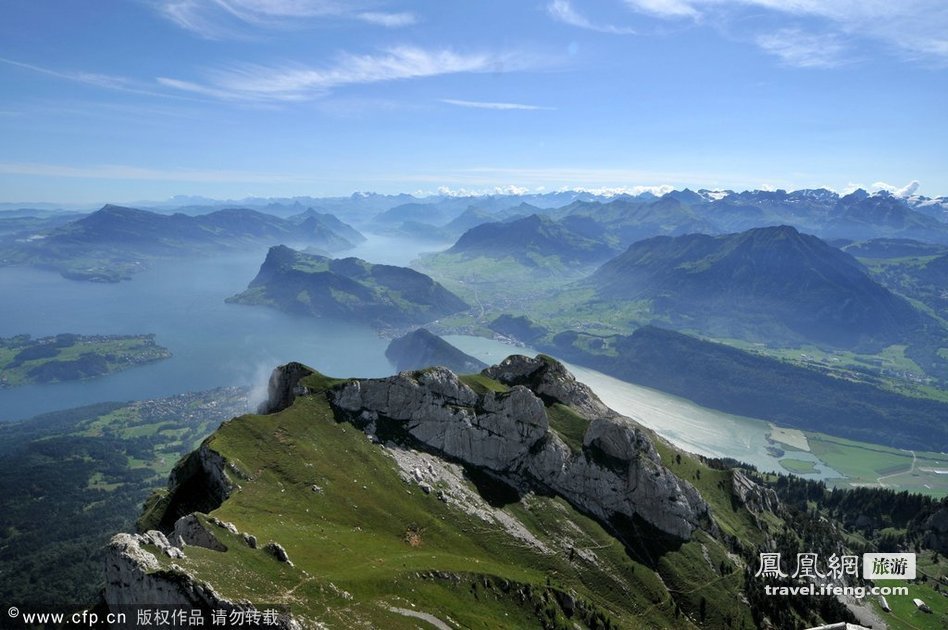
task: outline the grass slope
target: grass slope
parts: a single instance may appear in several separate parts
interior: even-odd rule
[[[267,416],[245,416],[225,423],[206,443],[226,458],[240,488],[212,514],[257,537],[261,545],[273,540],[284,546],[295,567],[280,563],[220,529],[211,527],[229,549],[224,553],[189,547],[186,559],[174,561],[201,579],[207,579],[226,597],[290,606],[295,616],[333,626],[416,627],[417,621],[392,610],[398,608],[415,610],[464,627],[608,627],[686,628],[701,624],[742,628],[753,628],[751,612],[740,598],[743,575],[720,542],[704,534],[679,547],[647,558],[632,556],[603,526],[557,498],[531,494],[503,507],[504,512],[520,521],[547,549],[539,549],[401,479],[386,447],[370,442],[360,430],[336,420],[322,392],[332,382],[315,374],[302,382],[315,395],[299,398],[289,409]],[[688,455],[675,462],[673,447],[662,443],[662,454],[680,474],[701,477],[697,482],[721,511],[721,527],[751,541],[760,535],[750,514],[730,500],[728,471],[715,471]],[[551,413],[554,428],[574,443],[579,430],[574,411],[556,407]],[[504,386],[480,375],[463,377],[473,387],[497,391]]]

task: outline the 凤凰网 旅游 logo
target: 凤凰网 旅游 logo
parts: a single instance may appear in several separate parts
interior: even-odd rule
[[[913,580],[916,576],[916,557],[914,553],[866,553],[861,556],[833,554],[826,558],[821,558],[815,553],[798,553],[794,562],[784,563],[779,552],[762,552],[760,556],[760,562],[755,577],[764,578],[818,579],[825,578],[838,580],[859,575],[859,561],[862,560],[862,578],[872,580]]]
[[[912,580],[916,578],[916,557],[914,553],[865,553],[863,557],[862,575],[864,579],[879,580]]]

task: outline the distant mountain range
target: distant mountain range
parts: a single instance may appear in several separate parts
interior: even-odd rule
[[[918,211],[920,207],[935,208],[938,204],[905,199],[883,192],[872,194],[859,190],[842,197],[828,190],[726,192],[722,193],[695,192],[687,190],[670,192],[658,199],[622,198],[609,201],[578,202],[559,209],[553,214],[569,225],[578,218],[586,219],[589,226],[584,233],[592,237],[600,233],[614,234],[624,245],[649,236],[694,233],[718,234],[745,230],[755,227],[786,224],[824,238],[843,238],[858,240],[883,237],[902,238],[948,243],[948,226],[941,217]]]
[[[607,225],[623,247],[648,236],[692,233],[728,233],[768,225],[791,225],[802,231],[830,239],[911,238],[948,244],[948,197],[900,196],[882,190],[871,194],[861,189],[842,195],[826,189],[781,190],[771,191],[691,190],[686,188],[659,195],[646,191],[638,194],[604,191],[569,190],[546,193],[446,194],[426,195],[359,193],[344,197],[249,198],[223,201],[200,197],[180,196],[161,202],[136,202],[131,206],[166,213],[198,215],[233,207],[247,208],[286,218],[308,211],[331,213],[368,231],[397,232],[425,236],[434,228],[446,230],[438,238],[456,238],[463,230],[477,226],[476,218],[469,216],[458,225],[447,227],[470,210],[485,223],[538,213],[562,220],[569,216],[591,219],[594,224]],[[0,203],[0,212],[47,213],[72,205],[37,203],[22,204]]]
[[[542,258],[556,258],[563,263],[578,264],[589,264],[607,259],[617,251],[603,241],[581,235],[546,217],[534,214],[527,217],[506,222],[486,223],[473,228],[464,233],[446,253],[451,254],[461,254],[472,257],[483,256],[494,258],[510,258],[529,266],[538,266]]]
[[[426,275],[407,268],[385,265],[374,265],[357,258],[334,259],[300,252],[285,246],[271,247],[257,275],[244,292],[227,300],[234,303],[271,306],[287,312],[364,322],[379,328],[390,328],[423,324],[469,308],[465,302]]]
[[[603,300],[648,300],[654,313],[668,317],[676,327],[697,329],[722,337],[736,337],[766,342],[787,337],[845,347],[868,343],[888,345],[909,339],[923,326],[924,318],[910,303],[871,280],[863,266],[851,256],[813,236],[802,234],[790,226],[753,229],[724,236],[690,235],[678,237],[657,237],[635,243],[625,252],[604,265],[588,280]]]
[[[658,196],[648,192],[637,195],[598,195],[583,193],[547,195],[413,198],[410,202],[396,205],[363,222],[366,229],[439,240],[455,238],[465,229],[470,229],[482,224],[537,214],[555,219],[564,227],[578,234],[622,247],[651,236],[695,233],[716,234],[730,233],[765,226],[788,225],[826,239],[866,240],[876,238],[906,238],[948,244],[948,198],[900,197],[885,191],[870,193],[860,189],[843,196],[825,189],[786,191],[716,191],[683,189]]]
[[[331,252],[347,249],[364,240],[360,233],[334,216],[310,210],[289,219],[283,219],[251,209],[237,208],[224,209],[197,216],[182,214],[167,215],[134,208],[107,205],[98,211],[73,221],[33,234],[19,236],[0,249],[0,264],[28,264],[60,270],[65,276],[77,279],[117,281],[144,267],[144,261],[151,257],[209,254],[283,242],[306,244]]]

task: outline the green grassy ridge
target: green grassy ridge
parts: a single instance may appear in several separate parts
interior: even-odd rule
[[[237,538],[229,542],[226,554],[188,548],[187,568],[209,579],[226,596],[260,601],[281,601],[288,589],[294,589],[294,615],[327,621],[326,606],[340,611],[332,618],[346,626],[359,619],[396,628],[406,620],[385,607],[395,601],[407,601],[440,618],[455,618],[477,601],[473,616],[490,626],[509,624],[512,614],[530,626],[565,618],[562,607],[548,602],[525,611],[510,594],[435,580],[420,581],[418,575],[433,571],[486,577],[491,584],[505,581],[572,593],[621,627],[687,627],[697,622],[702,604],[709,619],[730,619],[739,627],[753,627],[749,611],[739,603],[741,584],[737,571],[719,575],[719,565],[728,563],[725,548],[710,536],[687,544],[657,560],[658,574],[633,558],[607,529],[558,498],[532,495],[505,508],[551,549],[563,546],[555,541],[571,540],[578,553],[544,553],[402,481],[393,462],[357,428],[337,421],[321,392],[335,382],[315,373],[302,381],[315,394],[297,399],[289,409],[267,416],[245,416],[225,423],[206,443],[248,474],[249,479],[233,479],[241,487],[212,514],[256,536],[261,546],[271,539],[283,545],[296,566],[290,568],[245,547]],[[713,490],[729,530],[750,535],[752,517],[729,499],[729,472],[713,470],[689,456],[676,465],[682,473],[701,468],[699,484]],[[408,530],[420,532],[421,544],[414,548],[405,541]],[[354,596],[343,605],[330,584]],[[595,552],[596,562],[587,562],[578,552],[581,548]],[[491,386],[480,379],[464,378],[478,386]],[[665,587],[666,578],[676,583],[672,591]],[[674,458],[672,446],[666,445],[667,457]],[[225,538],[230,534],[211,528]]]

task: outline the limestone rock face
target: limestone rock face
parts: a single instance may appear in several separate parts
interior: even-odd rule
[[[175,523],[172,535],[173,540],[180,540],[187,545],[202,547],[216,551],[226,551],[227,549],[201,522],[194,513],[179,518]]]
[[[196,582],[173,565],[170,571],[162,571],[160,563],[152,553],[143,549],[141,545],[154,544],[155,540],[150,533],[145,535],[118,534],[112,538],[106,553],[106,577],[105,600],[110,608],[147,602],[151,604],[175,606],[211,606],[224,603],[223,599],[207,584]]]
[[[708,506],[691,484],[678,478],[661,464],[660,458],[646,435],[628,419],[619,417],[594,420],[586,432],[583,455],[573,455],[557,436],[547,442],[543,450],[530,460],[529,473],[578,507],[603,519],[609,519],[616,515],[641,518],[665,533],[687,540],[708,512]]]
[[[498,365],[484,370],[483,374],[510,386],[509,391],[478,394],[445,368],[433,368],[419,372],[406,372],[384,379],[354,380],[330,392],[331,405],[357,425],[377,431],[379,435],[406,439],[465,463],[492,471],[516,487],[535,485],[554,491],[581,509],[607,520],[617,515],[640,518],[664,532],[686,540],[705,519],[709,508],[694,487],[666,469],[644,429],[609,409],[559,363],[551,359],[514,356]],[[574,454],[550,427],[545,402],[567,404],[590,422],[583,441],[583,452]]]
[[[734,469],[732,480],[732,491],[750,511],[757,513],[765,511],[776,512],[779,501],[775,491],[770,488],[765,488],[754,482],[739,470]]]
[[[151,606],[175,606],[187,609],[218,610],[250,610],[254,607],[248,602],[235,602],[225,599],[209,584],[195,579],[175,563],[169,569],[163,569],[154,554],[142,548],[142,545],[154,545],[162,542],[165,536],[156,531],[144,535],[118,534],[112,538],[106,552],[105,565],[106,583],[104,598],[107,606],[112,610],[118,610],[122,606],[133,606],[145,603]],[[287,630],[299,628],[298,622],[282,614],[275,627]],[[128,628],[134,628],[135,618],[130,618]]]
[[[499,364],[485,369],[482,374],[507,385],[524,385],[528,387],[544,400],[558,402],[568,405],[589,416],[617,415],[600,401],[588,386],[577,381],[573,375],[559,362],[548,357],[540,356],[532,358],[521,355],[511,355]]]
[[[258,412],[262,414],[268,414],[280,411],[290,406],[298,395],[306,395],[307,389],[299,384],[300,379],[313,374],[312,370],[304,365],[296,362],[292,362],[275,368],[271,374],[268,384],[268,399],[260,405]]]
[[[503,394],[489,392],[481,397],[445,368],[432,368],[422,372],[405,372],[385,379],[352,381],[331,394],[333,404],[338,408],[374,424],[380,435],[387,430],[403,431],[421,443],[467,463],[500,472],[515,469],[527,454],[530,448],[548,432],[548,422],[543,403],[524,387],[515,387]]]

